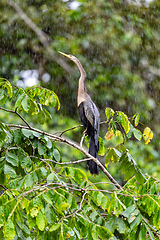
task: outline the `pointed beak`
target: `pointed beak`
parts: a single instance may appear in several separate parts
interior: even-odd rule
[[[68,55],[59,51],[58,50],[59,53],[67,57],[68,58],[70,58],[70,55]]]

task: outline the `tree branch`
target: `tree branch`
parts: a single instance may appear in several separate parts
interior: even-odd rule
[[[39,28],[38,27],[27,15],[17,3],[12,0],[8,0],[7,3],[16,11],[19,16],[25,23],[37,36],[40,42],[41,42],[45,49],[47,53],[46,57],[47,56],[48,58],[48,56],[61,66],[62,68],[70,74],[74,74],[75,72],[66,61],[65,61],[55,52],[51,46],[52,44],[52,39],[45,33]],[[5,3],[6,5],[6,0]]]
[[[73,127],[65,130],[61,132],[57,132],[53,134],[59,134],[60,133],[59,137],[60,135],[60,137],[65,133],[79,127],[82,127],[84,125],[80,125]]]
[[[9,110],[2,107],[0,107],[0,109],[5,111],[8,112],[13,113],[17,115],[19,116],[17,117],[20,117],[24,123],[28,126],[29,129],[31,129],[31,127],[29,123],[15,110],[16,111]]]
[[[12,127],[21,128],[21,129],[25,128],[23,129],[28,129],[42,134],[47,136],[55,140],[65,143],[70,146],[75,147],[73,148],[77,149],[83,153],[89,158],[95,162],[100,168],[109,179],[117,188],[121,190],[123,189],[118,183],[111,175],[107,170],[100,162],[97,158],[95,158],[86,151],[81,147],[74,143],[64,138],[51,134],[48,133],[32,127],[31,128],[24,126],[9,124],[7,124],[7,126]]]
[[[28,156],[31,158],[36,158],[44,162],[48,161],[51,162],[55,163],[59,165],[64,165],[73,164],[77,164],[83,162],[87,162],[85,161],[91,160],[91,158],[87,158],[80,160],[73,161],[67,162],[59,162],[49,159],[44,159],[34,156]]]

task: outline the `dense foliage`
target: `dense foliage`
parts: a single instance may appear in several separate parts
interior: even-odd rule
[[[92,183],[81,169],[69,166],[72,162],[63,162],[63,155],[57,147],[56,142],[61,142],[79,150],[84,153],[87,157],[91,157],[84,149],[64,138],[60,135],[47,133],[38,129],[33,128],[21,115],[24,112],[31,116],[36,115],[40,124],[44,123],[45,116],[50,117],[49,113],[43,106],[55,107],[60,105],[57,95],[53,92],[41,87],[30,87],[25,89],[12,86],[9,81],[1,78],[1,104],[4,105],[8,102],[12,103],[12,110],[0,106],[1,110],[17,115],[25,124],[24,126],[15,124],[0,123],[0,171],[1,175],[0,184],[2,191],[0,198],[0,233],[1,239],[11,240],[16,239],[100,239],[155,239],[159,237],[160,217],[159,181],[150,176],[144,175],[137,165],[135,161],[123,144],[113,148],[108,148],[106,158],[106,166],[111,159],[115,163],[119,162],[121,171],[125,176],[126,183],[122,188],[101,164],[98,160],[92,159],[97,162],[102,170],[110,180],[107,185],[111,187],[102,190],[100,186],[107,182],[100,182]],[[118,111],[115,112],[109,108],[106,111],[106,121],[108,124],[108,130],[105,137],[109,140],[114,136],[119,136],[125,140],[126,137],[131,138],[133,133],[139,141],[143,138],[147,145],[153,137],[153,133],[149,127],[145,128],[143,134],[136,127],[139,122],[139,115],[133,116],[133,126],[125,113]],[[104,146],[103,141],[100,137],[100,147],[99,154],[104,155]],[[122,131],[117,130],[117,126],[121,126]],[[79,164],[81,160],[73,162]]]
[[[160,11],[160,2],[156,0],[146,3],[142,1],[113,0],[79,1],[79,6],[75,9],[71,8],[74,1],[48,0],[44,1],[40,0],[7,0],[0,0],[0,78],[0,156],[0,239],[145,239],[158,239],[160,227],[159,195],[160,163],[159,155],[160,115],[159,55],[160,49],[159,39]],[[83,130],[81,126],[71,129],[78,124],[76,100],[79,74],[74,64],[59,56],[58,51],[74,54],[80,60],[87,73],[87,90],[100,110],[102,124],[100,128],[100,159],[102,163],[100,175],[95,178],[86,171],[86,158],[90,157],[87,152],[88,138],[83,143],[83,149],[78,145]],[[38,79],[37,85],[30,87],[27,81],[30,77]],[[31,74],[26,77],[26,73]]]
[[[159,26],[160,22],[159,13],[160,5],[159,1],[152,1],[149,3],[136,4],[135,1],[124,1],[120,0],[112,1],[79,1],[80,5],[75,9],[71,9],[72,1],[53,1],[49,0],[45,1],[24,1],[2,0],[0,3],[0,21],[1,25],[0,32],[0,76],[16,82],[22,86],[25,79],[23,74],[24,70],[30,70],[30,74],[34,74],[33,70],[37,69],[39,74],[38,78],[41,85],[55,91],[59,98],[61,103],[61,111],[64,121],[60,121],[62,126],[58,130],[71,127],[76,123],[70,118],[77,118],[76,98],[77,92],[77,81],[79,74],[74,64],[68,61],[58,54],[58,50],[76,55],[82,63],[87,73],[87,88],[91,96],[99,107],[102,121],[105,118],[104,113],[104,109],[108,107],[125,112],[129,116],[139,113],[143,124],[150,127],[155,132],[154,137],[154,145],[150,146],[150,151],[138,144],[139,154],[138,154],[135,147],[131,146],[133,154],[137,156],[138,164],[144,168],[144,171],[152,173],[157,177],[159,176],[159,135],[160,131],[159,124],[160,113],[159,104],[160,93],[159,86],[159,54],[160,50],[159,39]],[[52,120],[48,125],[50,127],[57,127],[57,121]],[[78,141],[80,134],[73,134],[74,141]],[[50,80],[46,83],[45,78],[46,73],[50,75]],[[144,164],[144,158],[148,163]]]

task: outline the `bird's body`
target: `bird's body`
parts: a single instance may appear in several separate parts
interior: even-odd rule
[[[98,158],[99,143],[98,141],[99,131],[99,127],[100,119],[99,112],[96,106],[90,97],[87,93],[85,85],[86,74],[81,64],[77,58],[71,55],[67,55],[63,53],[59,52],[73,61],[74,61],[78,67],[80,71],[81,75],[79,80],[78,95],[77,101],[78,105],[79,114],[82,122],[86,130],[87,135],[91,136],[90,137],[89,152],[93,157]],[[88,161],[89,171],[93,174],[98,174],[99,172],[99,168],[95,162],[91,160]]]

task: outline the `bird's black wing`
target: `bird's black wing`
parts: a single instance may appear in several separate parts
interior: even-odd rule
[[[95,104],[91,101],[83,101],[79,106],[79,113],[82,122],[87,131],[87,133],[90,137],[89,152],[90,154],[96,158],[98,158],[99,142],[98,143],[99,129],[99,125],[100,119],[98,110]],[[91,174],[98,174],[99,172],[99,168],[95,162],[91,160],[90,159],[87,163],[89,167]]]

